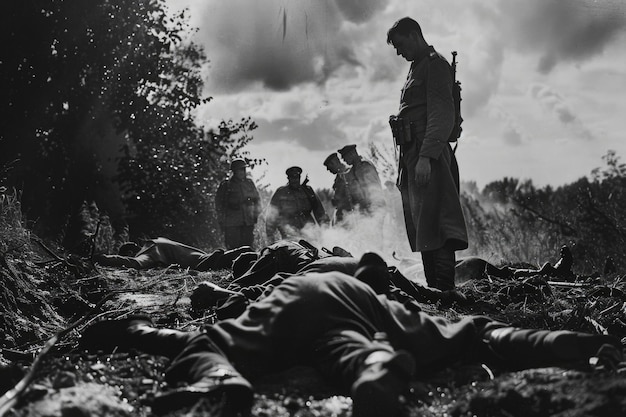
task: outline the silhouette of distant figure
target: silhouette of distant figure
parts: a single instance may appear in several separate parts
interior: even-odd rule
[[[331,202],[335,209],[334,223],[342,222],[346,213],[353,211],[355,205],[350,192],[351,191],[350,178],[348,174],[349,168],[339,158],[339,156],[335,151],[325,159],[324,164],[329,172],[335,175],[335,179],[332,187],[333,191],[333,196]]]
[[[266,215],[266,229],[267,237],[270,242],[276,241],[275,236],[276,232],[280,232],[280,238],[286,239],[299,237],[300,231],[308,224],[329,224],[329,219],[319,198],[311,187],[307,184],[308,179],[301,183],[302,168],[294,166],[286,170],[288,181],[287,185],[279,187],[271,198]]]
[[[239,158],[232,160],[230,168],[233,175],[221,183],[216,191],[215,204],[219,222],[223,230],[226,249],[231,249],[243,246],[253,246],[254,234],[254,228],[261,210],[259,193],[253,181],[247,177],[246,172],[248,165],[244,159]]]
[[[350,169],[347,175],[349,179],[350,193],[354,205],[359,207],[362,212],[367,213],[371,213],[385,205],[380,179],[377,171],[372,163],[362,158],[358,153],[355,144],[345,146],[338,151],[345,162],[350,165]]]

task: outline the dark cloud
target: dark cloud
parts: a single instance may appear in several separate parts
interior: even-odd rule
[[[346,19],[354,23],[364,23],[371,19],[376,13],[385,9],[389,1],[387,0],[336,0],[337,7]]]
[[[626,4],[621,0],[604,0],[600,2],[589,0],[527,0],[523,1],[504,1],[500,2],[502,15],[500,31],[511,36],[515,45],[522,50],[539,53],[538,72],[547,73],[561,62],[581,62],[602,53],[605,47],[623,34],[626,27]]]
[[[285,91],[295,85],[309,82],[322,84],[342,66],[354,67],[363,65],[356,57],[356,43],[348,34],[341,32],[343,22],[348,21],[358,24],[365,23],[384,7],[387,2],[375,0],[314,0],[292,0],[288,2],[277,0],[252,1],[246,0],[229,0],[214,5],[206,9],[199,34],[200,42],[206,46],[207,55],[213,64],[208,75],[211,92],[237,92],[258,83],[274,91]]]

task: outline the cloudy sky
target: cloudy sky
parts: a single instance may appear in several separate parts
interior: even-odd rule
[[[386,155],[393,156],[387,118],[398,110],[400,90],[409,65],[386,42],[386,31],[397,19],[409,15],[421,23],[426,40],[447,58],[453,50],[458,51],[458,79],[462,82],[464,130],[457,152],[462,179],[476,181],[479,187],[506,176],[532,180],[537,186],[566,184],[589,174],[594,167],[605,166],[602,157],[610,149],[626,160],[626,127],[626,2],[619,0],[212,0],[166,0],[172,11],[188,7],[191,24],[199,29],[193,40],[204,46],[211,65],[207,70],[206,93],[214,99],[198,112],[199,120],[210,127],[222,119],[238,119],[249,116],[259,125],[249,150],[254,157],[266,158],[269,165],[254,169],[252,175],[273,187],[285,184],[285,168],[298,164],[309,174],[313,188],[331,187],[332,178],[321,163],[328,154],[352,142],[365,152],[369,143],[373,143]]]

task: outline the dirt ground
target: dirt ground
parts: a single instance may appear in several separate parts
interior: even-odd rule
[[[0,415],[22,417],[151,416],[150,401],[156,393],[168,388],[162,378],[168,360],[136,352],[93,355],[76,349],[80,331],[94,321],[106,318],[120,318],[139,311],[149,313],[159,326],[190,330],[215,319],[212,310],[192,311],[189,296],[196,284],[204,280],[223,284],[231,279],[229,271],[199,273],[174,267],[144,271],[95,267],[71,258],[50,259],[46,254],[32,252],[23,257],[4,257],[0,266],[3,313],[0,323],[3,339],[1,357],[0,390],[9,390],[32,369],[26,388],[7,409],[0,408]],[[405,402],[404,416],[626,416],[626,380],[622,371],[610,371],[582,362],[571,369],[548,368],[498,374],[486,367],[454,365],[435,375],[419,376]],[[455,319],[467,314],[484,314],[519,326],[607,333],[623,339],[626,335],[626,298],[621,274],[580,278],[571,285],[548,284],[544,277],[536,276],[523,281],[485,280],[469,281],[460,290],[473,301],[461,306],[423,305],[424,310]],[[351,398],[340,395],[311,368],[298,368],[255,381],[255,401],[251,415],[256,417],[295,416],[347,417],[351,415]],[[219,400],[206,400],[188,409],[171,412],[170,416],[215,416],[224,411]],[[46,342],[61,331],[72,326],[53,346]],[[13,390],[2,399],[5,406]]]

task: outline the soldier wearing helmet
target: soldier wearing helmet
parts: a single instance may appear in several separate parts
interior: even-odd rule
[[[248,164],[243,158],[237,158],[232,161],[230,167],[232,173],[231,177],[223,181],[219,186],[216,193],[215,204],[218,220],[224,233],[225,247],[229,249],[245,246],[253,246],[254,234],[254,228],[261,210],[259,193],[253,181],[247,177]]]

